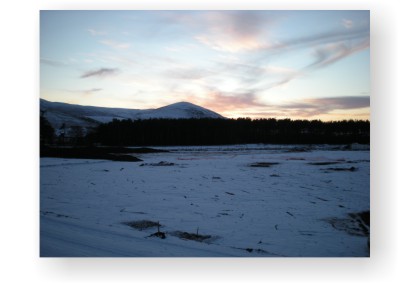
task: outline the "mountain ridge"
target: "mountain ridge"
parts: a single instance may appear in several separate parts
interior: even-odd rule
[[[106,123],[116,119],[122,120],[126,119],[137,120],[162,118],[167,119],[180,119],[203,118],[218,118],[223,119],[223,116],[213,111],[189,102],[183,101],[152,109],[136,109],[120,108],[106,107],[86,106],[82,105],[58,102],[53,102],[40,98],[40,110],[42,115],[47,118],[50,123],[56,130],[62,127],[74,127],[78,126],[87,129],[96,127],[101,123]]]

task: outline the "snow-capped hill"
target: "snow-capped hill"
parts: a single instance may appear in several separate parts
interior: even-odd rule
[[[140,119],[163,118],[175,119],[206,118],[224,118],[224,117],[215,112],[188,102],[182,102],[176,103],[155,109],[147,109],[143,110],[139,109],[110,108],[104,107],[86,106],[48,101],[40,98],[40,112],[46,117],[50,123],[56,130],[61,128],[63,126],[67,128],[78,126],[86,129],[95,127],[101,123],[106,123],[116,119],[122,120],[127,119],[136,120]]]
[[[40,111],[43,116],[47,118],[51,125],[56,129],[63,127],[61,126],[70,127],[77,126],[85,128],[92,128],[102,123],[108,122],[114,119],[126,119],[130,118],[133,119],[137,113],[141,111],[136,109],[108,108],[103,107],[85,106],[65,103],[51,102],[40,98]]]
[[[207,109],[188,102],[180,102],[169,105],[156,109],[141,113],[137,116],[141,119],[156,118],[168,118],[172,119],[177,118],[224,118],[219,114]]]

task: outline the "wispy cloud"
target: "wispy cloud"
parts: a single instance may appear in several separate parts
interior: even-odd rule
[[[269,46],[268,46],[263,49],[268,52],[269,51],[282,52],[297,48],[314,47],[323,44],[335,43],[347,41],[354,41],[359,40],[364,41],[367,39],[369,40],[369,25],[365,25],[359,27],[355,29],[337,29],[324,32],[301,37],[284,40],[279,43]]]
[[[86,30],[93,36],[98,36],[107,35],[107,32],[105,31],[101,31],[93,29],[90,29],[92,28]]]
[[[324,110],[327,111],[337,110],[356,109],[370,107],[370,96],[341,96],[339,97],[318,98],[312,99],[308,99],[305,101],[313,107],[311,108],[317,108],[322,111]]]
[[[127,49],[131,46],[130,45],[129,43],[124,43],[111,40],[101,40],[100,43],[107,46],[111,47],[115,49]]]
[[[280,104],[272,105],[268,106],[269,109],[280,110],[281,114],[287,114],[287,116],[307,117],[314,116],[319,116],[331,113],[336,111],[361,109],[370,107],[370,96],[337,96],[339,97],[315,98],[310,98],[299,101],[288,102]]]
[[[346,19],[342,19],[342,24],[345,28],[349,29],[353,27],[353,21],[351,20]]]
[[[84,93],[89,94],[101,91],[104,89],[101,88],[94,88],[87,90],[83,90]]]
[[[350,106],[355,106],[358,114],[369,111],[356,106],[368,104],[358,99],[344,98],[306,99],[299,101],[289,101],[306,96],[329,96],[333,94],[344,94],[349,90],[354,90],[354,95],[369,96],[355,93],[369,90],[368,73],[362,70],[368,66],[369,30],[369,13],[357,11],[250,11],[138,11],[124,12],[119,15],[114,11],[98,13],[109,17],[106,23],[101,16],[92,17],[92,13],[72,14],[68,21],[64,22],[66,33],[61,35],[57,29],[43,29],[41,57],[43,85],[48,88],[59,83],[58,90],[70,89],[83,94],[102,94],[98,84],[98,80],[107,79],[107,84],[112,84],[115,95],[110,97],[110,102],[133,97],[138,103],[138,107],[145,103],[178,100],[187,100],[226,114],[264,113],[291,114],[321,114],[325,112],[346,113]],[[77,27],[87,38],[75,49],[58,49],[56,58],[52,57],[52,48],[56,42],[65,47],[70,43],[82,40],[72,29]],[[351,70],[360,70],[353,73],[354,80],[342,80],[351,64]],[[71,19],[78,21],[75,26],[66,26]],[[67,77],[72,72],[78,72],[72,80]],[[317,72],[326,68],[331,68],[319,76]],[[131,95],[141,89],[140,95]],[[61,79],[54,82],[55,75]],[[80,94],[69,94],[71,98]],[[99,96],[87,96],[94,99]]]
[[[80,78],[97,77],[104,77],[114,75],[119,72],[119,69],[115,68],[100,68],[100,69],[89,71],[86,72],[81,75]]]
[[[354,41],[345,41],[316,46],[311,53],[314,59],[311,63],[298,70],[293,70],[286,73],[281,73],[282,77],[274,82],[266,84],[264,90],[266,90],[287,84],[293,80],[306,75],[319,69],[327,67],[351,55],[366,49],[370,46],[369,38],[362,41],[352,42]]]
[[[267,44],[267,36],[269,29],[267,27],[272,25],[278,17],[275,13],[274,15],[265,11],[215,11],[187,12],[183,11],[178,13],[163,13],[162,25],[165,27],[171,25],[177,27],[184,27],[193,34],[193,39],[205,46],[219,51],[233,53],[257,49]]]
[[[64,62],[56,60],[49,59],[45,58],[41,58],[40,61],[43,65],[44,64],[55,67],[61,67],[67,65]]]
[[[202,15],[202,20],[205,24],[205,31],[196,36],[195,39],[201,43],[210,47],[216,50],[234,53],[236,52],[247,51],[258,49],[269,44],[267,41],[266,36],[268,30],[265,27],[272,24],[274,19],[265,15],[265,13],[260,13],[257,11],[212,11]]]
[[[369,48],[369,23],[356,26],[349,20],[345,23],[352,28],[347,29],[339,28],[323,32],[311,34],[305,36],[283,39],[279,40],[263,36],[264,41],[260,41],[262,33],[255,28],[253,31],[250,22],[241,29],[230,32],[230,29],[222,25],[218,26],[209,33],[203,38],[196,39],[215,49],[224,50],[219,47],[220,40],[224,42],[224,35],[234,35],[233,38],[242,44],[247,42],[240,40],[248,34],[251,38],[256,40],[257,45],[253,46],[247,45],[253,52],[250,59],[236,61],[219,64],[225,74],[235,77],[243,86],[251,84],[255,84],[266,91],[270,89],[285,85],[301,77],[307,76],[318,70],[329,66],[351,55]],[[293,53],[299,50],[310,50],[309,63],[297,69],[275,66],[271,63],[277,55],[281,55],[285,53]],[[241,13],[222,17],[224,24],[233,22],[240,26],[240,22],[244,20],[245,16],[250,17],[246,13],[240,14]],[[233,52],[247,50],[244,46],[235,47],[235,41],[233,40],[229,43],[225,42],[221,45]],[[267,19],[264,14],[264,17],[254,18],[256,23],[265,20],[264,26],[260,25],[264,29],[270,25],[274,25],[274,19]],[[226,30],[218,29],[222,26]],[[232,24],[231,27],[236,27],[236,24]],[[218,15],[214,17],[218,20]],[[218,39],[217,35],[222,35]],[[215,37],[215,41],[211,41]],[[230,21],[226,20],[228,17]]]
[[[178,68],[170,69],[168,70],[164,73],[167,78],[182,79],[195,80],[204,78],[214,73],[214,72],[209,71],[204,69],[191,67],[187,67],[189,68]]]
[[[344,113],[336,112],[326,113],[322,113],[314,110],[304,109],[274,109],[276,110],[254,111],[248,111],[250,112],[243,111],[241,114],[246,117],[247,116],[255,118],[279,118],[304,119],[308,120],[313,119],[317,119],[325,121],[340,120],[349,119],[353,119],[367,120],[369,117],[369,111],[364,112]]]
[[[237,109],[242,109],[254,107],[261,107],[265,106],[264,104],[259,102],[255,93],[250,92],[240,92],[230,93],[222,92],[218,90],[209,90],[206,99],[200,100],[199,103],[208,108],[222,112]]]
[[[285,67],[283,66],[272,65],[268,65],[264,67],[263,68],[264,72],[268,75],[270,76],[291,75],[298,72],[298,71],[292,68]]]
[[[66,90],[67,92],[76,93],[80,93],[85,95],[89,95],[103,90],[102,88],[91,88],[93,89],[77,90]]]
[[[203,106],[224,114],[230,113],[232,114],[236,113],[258,117],[302,117],[306,118],[311,117],[321,117],[329,114],[333,115],[338,112],[346,110],[359,110],[370,107],[370,96],[343,96],[320,98],[307,98],[300,100],[287,101],[282,103],[267,103],[259,100],[257,94],[257,90],[245,92],[238,92],[232,93],[222,92],[218,90],[209,90],[206,97],[202,98],[196,98],[195,102]]]
[[[256,49],[262,46],[258,41],[249,37],[246,39],[238,39],[234,38],[230,35],[227,34],[223,36],[218,36],[202,35],[196,36],[195,39],[201,43],[210,47],[215,50],[234,53],[242,51],[247,51]]]
[[[370,44],[369,39],[358,43],[354,44],[350,42],[343,42],[331,44],[316,48],[314,52],[315,61],[304,69],[312,69],[325,67],[339,61],[339,60],[359,51],[369,48]]]

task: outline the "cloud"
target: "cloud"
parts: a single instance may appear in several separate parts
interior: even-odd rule
[[[93,89],[79,90],[66,90],[67,92],[76,93],[82,93],[86,95],[92,94],[93,93],[98,92],[104,90],[101,88],[91,88]]]
[[[129,43],[124,43],[118,42],[111,40],[101,40],[100,43],[113,48],[118,49],[127,49],[131,46],[130,45]]]
[[[340,113],[321,113],[313,111],[299,109],[295,110],[289,109],[278,109],[280,110],[259,111],[241,112],[241,117],[266,118],[282,118],[280,119],[286,118],[297,119],[312,120],[314,119],[326,121],[345,120],[353,120],[357,119],[364,120],[368,120],[370,115],[369,112]]]
[[[88,94],[91,93],[98,92],[104,90],[101,88],[94,88],[87,90],[83,90],[83,92]]]
[[[345,57],[362,50],[369,48],[370,44],[369,39],[364,41],[354,44],[350,42],[343,42],[331,44],[316,48],[314,52],[315,61],[304,69],[312,69],[325,67],[334,63]]]
[[[103,31],[99,31],[94,29],[87,29],[87,30],[92,36],[107,35],[107,32]]]
[[[260,48],[267,44],[266,36],[270,30],[266,28],[274,23],[278,16],[274,12],[274,15],[265,11],[206,11],[192,12],[166,13],[163,16],[163,27],[169,25],[173,25],[189,29],[191,33],[196,34],[192,37],[203,45],[216,50],[233,53],[252,50]]]
[[[258,49],[268,44],[266,40],[266,35],[268,31],[265,27],[273,23],[273,19],[272,17],[258,11],[213,11],[203,15],[204,21],[206,24],[206,31],[194,38],[199,41],[199,42],[216,50],[233,53]]]
[[[201,43],[210,47],[216,50],[234,53],[244,51],[255,51],[262,50],[274,53],[286,51],[297,48],[312,47],[321,44],[333,43],[350,40],[361,40],[369,38],[369,23],[366,25],[355,27],[352,20],[343,19],[342,23],[347,29],[335,29],[311,35],[283,40],[279,40],[271,38],[269,31],[278,21],[281,17],[276,14],[272,15],[259,11],[211,11],[197,16],[197,22],[204,23],[197,35],[194,38]],[[189,20],[187,14],[182,21],[186,24],[193,25],[194,17]]]
[[[266,72],[265,68],[261,67],[261,66],[244,63],[238,62],[225,62],[223,63],[219,63],[219,67],[220,67],[222,71],[233,73],[237,73],[240,76],[247,75],[252,77],[257,76]]]
[[[67,65],[64,62],[50,59],[42,58],[40,60],[41,63],[51,66],[56,67],[61,67]]]
[[[307,98],[300,101],[296,101],[273,105],[268,106],[268,110],[274,109],[280,111],[281,115],[284,114],[288,116],[303,117],[308,117],[325,115],[335,111],[346,110],[350,110],[361,109],[370,107],[370,96],[337,96],[339,97],[315,98]]]
[[[247,59],[245,64],[237,61],[219,64],[222,68],[223,72],[235,77],[243,86],[251,84],[255,84],[259,88],[263,87],[264,91],[287,84],[294,80],[331,65],[349,56],[366,49],[370,47],[369,38],[369,23],[348,29],[336,29],[300,37],[289,38],[285,40],[270,42],[262,42],[258,41],[259,47],[253,46],[254,50],[251,54],[251,58]],[[293,69],[275,66],[272,63],[275,57],[281,54],[297,51],[301,49],[310,50],[310,58],[309,63],[297,69]],[[252,25],[245,25],[243,29],[232,33],[238,39],[247,32],[255,39],[259,40],[261,34],[257,29],[251,31]],[[211,42],[212,37],[208,36],[204,38],[196,38],[201,41],[210,41],[203,43],[210,46],[215,45],[214,48],[219,50],[217,43],[225,37],[218,38],[218,41]],[[242,46],[236,48],[234,44],[228,45],[227,49],[233,52],[246,49]],[[238,14],[233,17],[239,21],[245,14]],[[270,20],[264,25],[263,30],[275,21]],[[215,28],[214,33],[219,32],[219,28]],[[261,22],[256,18],[255,22]]]
[[[346,19],[342,19],[342,24],[345,28],[349,29],[353,27],[353,21],[351,20]]]
[[[286,51],[297,48],[315,47],[318,45],[325,44],[342,42],[347,41],[354,41],[358,40],[362,41],[369,40],[369,25],[359,26],[357,29],[337,29],[328,31],[321,33],[290,39],[281,42],[264,48],[265,51],[270,51],[281,52]]]
[[[257,101],[257,97],[255,93],[250,91],[248,92],[240,92],[230,93],[222,92],[218,90],[210,90],[207,95],[207,99],[203,100],[199,103],[208,108],[221,112],[225,111],[229,111],[233,109],[241,109],[255,107],[262,107],[266,105]]]
[[[218,68],[219,72],[230,78],[234,78],[238,82],[247,89],[262,91],[266,91],[272,88],[283,85],[294,79],[304,75],[304,71],[277,65],[270,64],[264,65],[262,63],[252,64],[233,62],[228,63],[219,63]]]
[[[268,65],[265,67],[263,67],[264,71],[270,76],[272,76],[277,75],[275,76],[282,75],[291,75],[298,72],[298,71],[294,69],[281,66],[273,65]]]
[[[269,83],[265,86],[264,91],[287,84],[293,80],[301,76],[302,74],[301,72],[297,72],[287,76],[282,79],[279,80],[271,83]]]
[[[227,35],[220,36],[200,35],[195,37],[196,40],[205,45],[210,47],[215,50],[233,53],[252,50],[260,48],[262,46],[257,40],[250,37],[246,39],[240,39],[234,38],[230,35],[226,34]]]
[[[166,71],[165,73],[165,77],[170,78],[178,79],[191,80],[201,79],[206,77],[212,74],[213,73],[209,71],[204,69],[198,68],[174,68],[176,69],[171,69]]]
[[[314,61],[302,68],[298,70],[287,70],[286,75],[285,72],[280,73],[283,77],[280,79],[266,85],[264,91],[270,89],[287,84],[293,80],[298,78],[304,76],[309,73],[328,66],[333,64],[344,58],[349,56],[360,51],[367,49],[370,45],[369,38],[362,41],[355,42],[351,41],[342,42],[327,44],[315,47],[312,53],[313,58],[314,56]]]
[[[113,75],[119,72],[119,69],[115,68],[101,68],[96,70],[84,72],[80,77],[80,78],[97,77],[104,77]]]
[[[195,34],[193,38],[202,44],[216,50],[234,53],[244,51],[256,51],[281,52],[297,48],[312,47],[320,44],[333,43],[348,40],[352,40],[369,38],[369,21],[364,24],[355,25],[353,21],[348,19],[342,19],[342,24],[347,29],[339,28],[330,30],[314,34],[291,38],[284,38],[284,34],[277,37],[272,34],[274,26],[288,19],[289,14],[280,12],[256,11],[202,11],[192,12],[181,11],[178,13],[166,12],[162,14],[160,25],[164,27],[172,25],[180,27],[185,27]]]
[[[218,90],[209,90],[205,98],[195,98],[195,103],[216,111],[227,114],[241,114],[241,116],[265,117],[281,117],[304,118],[308,119],[312,117],[330,117],[338,115],[341,111],[348,110],[360,110],[370,107],[370,96],[343,96],[320,98],[305,98],[305,99],[273,104],[262,102],[258,99],[256,90],[245,92],[238,92],[234,93],[222,92]],[[363,117],[367,117],[365,113],[362,114],[358,111],[354,111],[355,116]]]
[[[337,110],[342,110],[366,108],[370,106],[370,96],[344,96],[320,98],[307,98],[300,101],[296,101],[273,105],[260,102],[258,100],[256,92],[251,92],[235,93],[229,94],[215,90],[209,93],[208,95],[206,104],[215,108],[223,111],[227,110],[254,107],[263,107],[268,109],[301,110],[304,112],[315,114],[322,114]]]
[[[321,98],[311,99],[305,100],[314,107],[318,107],[319,109],[328,111],[337,110],[356,109],[370,107],[370,96],[342,96],[340,97],[335,97]]]
[[[262,63],[258,64],[244,63],[234,61],[236,62],[217,62],[215,69],[218,76],[220,73],[224,78],[228,78],[230,80],[234,80],[238,85],[243,87],[246,89],[250,89],[254,90],[256,85],[258,90],[261,88],[264,92],[278,84],[284,84],[283,81],[287,81],[294,76],[300,75],[298,70],[279,65],[269,64],[263,65]]]

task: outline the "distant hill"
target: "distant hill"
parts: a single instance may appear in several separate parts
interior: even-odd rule
[[[87,106],[55,102],[51,102],[40,98],[40,108],[41,114],[47,118],[50,123],[57,131],[64,125],[66,129],[79,126],[85,129],[93,128],[102,123],[106,123],[116,119],[122,120],[127,119],[135,120],[142,119],[163,118],[174,119],[207,118],[225,118],[218,113],[188,102],[180,102],[155,109],[134,109],[114,108]]]

